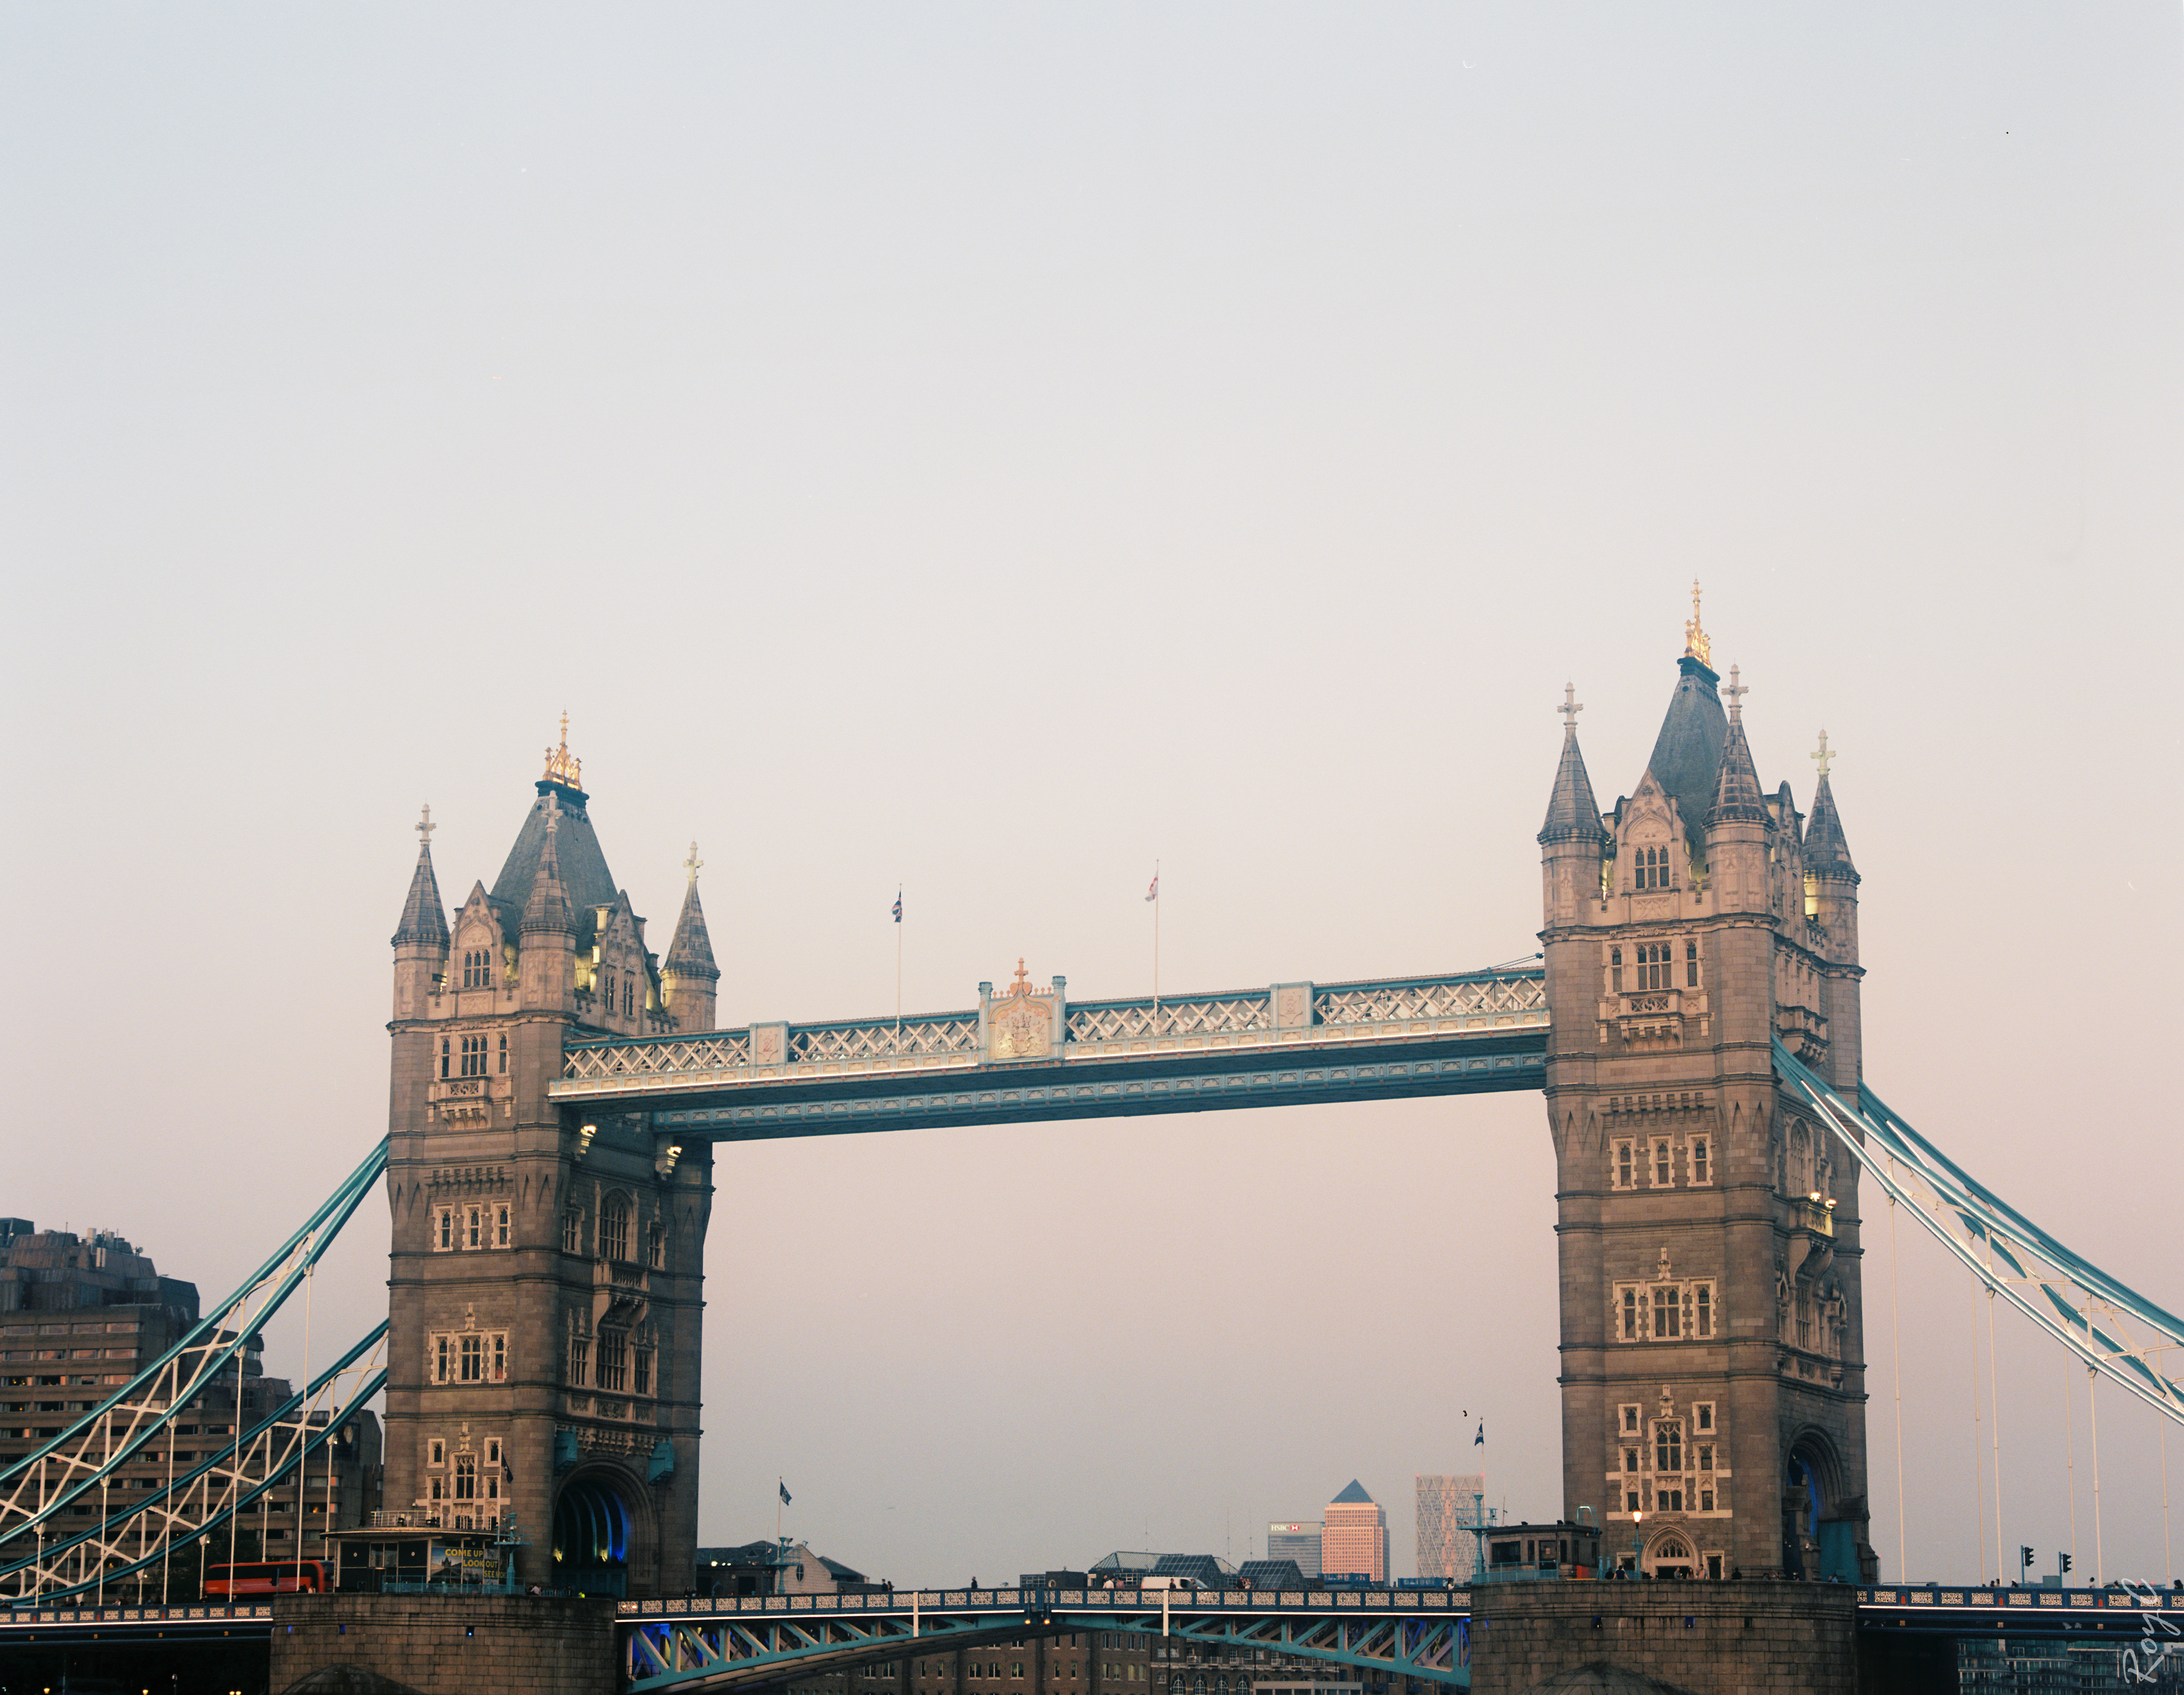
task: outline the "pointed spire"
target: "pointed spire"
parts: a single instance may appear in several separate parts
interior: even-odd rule
[[[1605,837],[1601,816],[1575,733],[1575,714],[1584,709],[1574,699],[1574,684],[1566,686],[1564,705],[1557,710],[1565,716],[1565,738],[1546,818],[1538,839],[1542,845],[1562,840],[1602,840]]]
[[[526,934],[550,931],[573,932],[571,909],[560,873],[557,842],[559,807],[549,800],[543,844],[522,916],[521,929]]]
[[[721,974],[715,961],[693,866],[684,900],[662,968],[664,974],[679,979],[716,981]],[[696,861],[695,844],[692,846],[692,862]]]
[[[1766,825],[1770,818],[1741,719],[1733,717],[1728,726],[1727,737],[1722,752],[1713,802],[1705,821],[1709,828],[1725,822],[1754,822]]]
[[[1828,746],[1825,730],[1821,731],[1819,750],[1810,756],[1819,762],[1819,778],[1805,839],[1805,861],[1813,870],[1856,878],[1857,874],[1843,832],[1828,776],[1829,764],[1836,756]]]
[[[429,837],[433,828],[428,804],[416,828],[421,835],[421,852],[398,928],[390,943],[394,947],[414,945],[446,948],[451,940],[430,852]]]

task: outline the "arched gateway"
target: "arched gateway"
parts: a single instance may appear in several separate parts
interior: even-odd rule
[[[1822,765],[1810,817],[1760,787],[1731,685],[1727,711],[1695,616],[1665,721],[1634,795],[1600,811],[1576,740],[1574,702],[1544,830],[1545,968],[1331,985],[1295,983],[1200,999],[1070,1003],[1064,980],[981,993],[977,1010],[879,1023],[713,1030],[716,979],[692,856],[688,892],[664,962],[608,871],[564,732],[499,875],[445,915],[426,837],[396,935],[388,1185],[393,1224],[385,1501],[415,1523],[477,1531],[516,1519],[521,1581],[652,1595],[688,1585],[696,1532],[701,1273],[714,1138],[1544,1087],[1558,1165],[1564,1514],[1598,1514],[1608,1547],[1666,1573],[1869,1576],[1856,1167],[1775,1078],[1774,1038],[1847,1094],[1860,1077],[1856,873]]]

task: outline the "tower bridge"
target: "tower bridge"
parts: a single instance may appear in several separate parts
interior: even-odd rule
[[[1556,1155],[1564,1516],[1593,1504],[1649,1575],[1823,1576],[1870,1586],[1861,1202],[1869,1179],[2090,1369],[2181,1423],[2184,1396],[2160,1366],[2184,1322],[2071,1253],[1884,1107],[1863,1078],[1859,884],[1822,748],[1808,807],[1761,783],[1743,728],[1741,683],[1722,686],[1695,612],[1652,750],[1630,795],[1601,806],[1580,746],[1573,689],[1543,826],[1540,952],[1484,970],[1329,984],[1301,979],[1216,993],[1072,1001],[1064,977],[979,985],[976,1006],[900,1018],[715,1027],[718,980],[692,853],[682,905],[663,956],[610,872],[565,723],[496,879],[443,902],[425,821],[393,950],[389,1135],[295,1238],[150,1373],[0,1469],[0,1594],[57,1609],[142,1575],[251,1498],[241,1452],[291,1453],[312,1419],[385,1386],[387,1511],[420,1527],[470,1532],[521,1525],[515,1581],[624,1595],[640,1608],[687,1587],[697,1535],[702,1272],[715,1142],[933,1126],[1536,1089]],[[195,1506],[162,1495],[78,1522],[129,1453],[158,1434],[236,1335],[268,1318],[382,1171],[391,1222],[387,1323],[191,1486]],[[694,1623],[657,1639],[660,1673],[791,1648]],[[1422,1675],[1454,1677],[1445,1625],[1410,1636]]]

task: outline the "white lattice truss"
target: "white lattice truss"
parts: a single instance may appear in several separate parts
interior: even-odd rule
[[[889,1023],[844,1023],[799,1028],[791,1034],[790,1053],[796,1062],[818,1063],[976,1053],[978,1043],[978,1027],[976,1014],[922,1018],[895,1024]]]
[[[1834,1130],[1837,1141],[1882,1188],[1892,1206],[1901,1204],[1986,1287],[2072,1352],[2087,1366],[2178,1423],[2184,1424],[2184,1391],[2164,1371],[2162,1356],[2184,1347],[2184,1322],[2076,1255],[1970,1176],[1863,1086],[1857,1107],[1844,1099],[1776,1040],[1775,1064],[1787,1083]]]
[[[1361,984],[1327,989],[1315,995],[1315,1013],[1322,1024],[1374,1023],[1545,1011],[1547,1004],[1543,975],[1535,973],[1515,976]]]
[[[384,1380],[376,1364],[357,1364],[382,1344],[385,1324],[348,1352],[315,1382],[220,1453],[177,1475],[170,1475],[154,1491],[124,1503],[114,1498],[121,1471],[157,1442],[170,1455],[170,1426],[198,1399],[236,1397],[245,1344],[309,1275],[338,1231],[384,1170],[387,1149],[382,1142],[280,1250],[157,1362],[55,1437],[0,1471],[0,1596],[76,1594],[133,1574],[217,1525],[236,1506],[254,1502],[278,1475],[265,1465],[292,1466],[326,1440]],[[330,1413],[335,1391],[348,1396],[342,1413],[313,1430],[304,1425],[311,1412]],[[95,1526],[79,1530],[77,1508],[97,1503]],[[242,1424],[237,1405],[232,1429]]]
[[[34,1545],[27,1561],[9,1558],[0,1572],[0,1592],[50,1602],[120,1586],[142,1574],[157,1577],[164,1606],[172,1554],[200,1541],[208,1542],[208,1560],[226,1559],[252,1508],[292,1479],[298,1480],[293,1556],[298,1561],[321,1557],[304,1542],[304,1480],[312,1458],[321,1454],[351,1416],[383,1387],[386,1324],[382,1323],[329,1370],[240,1437],[226,1441],[209,1459],[176,1473],[170,1459],[167,1477],[153,1491],[131,1501],[112,1498],[113,1463],[87,1475],[84,1456],[47,1454],[34,1467],[33,1487],[52,1503],[50,1511],[31,1514],[0,1547],[9,1557],[27,1540]],[[51,1512],[93,1490],[99,1503],[98,1523],[90,1530],[57,1534]],[[100,1419],[114,1439],[128,1428],[128,1408]]]
[[[1267,992],[1163,1001],[1089,1004],[1069,1009],[1067,1019],[1069,1040],[1085,1043],[1197,1034],[1240,1034],[1272,1029],[1271,996]]]

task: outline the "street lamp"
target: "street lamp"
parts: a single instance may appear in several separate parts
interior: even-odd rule
[[[1634,1564],[1632,1575],[1634,1581],[1642,1578],[1642,1511],[1634,1511]]]

